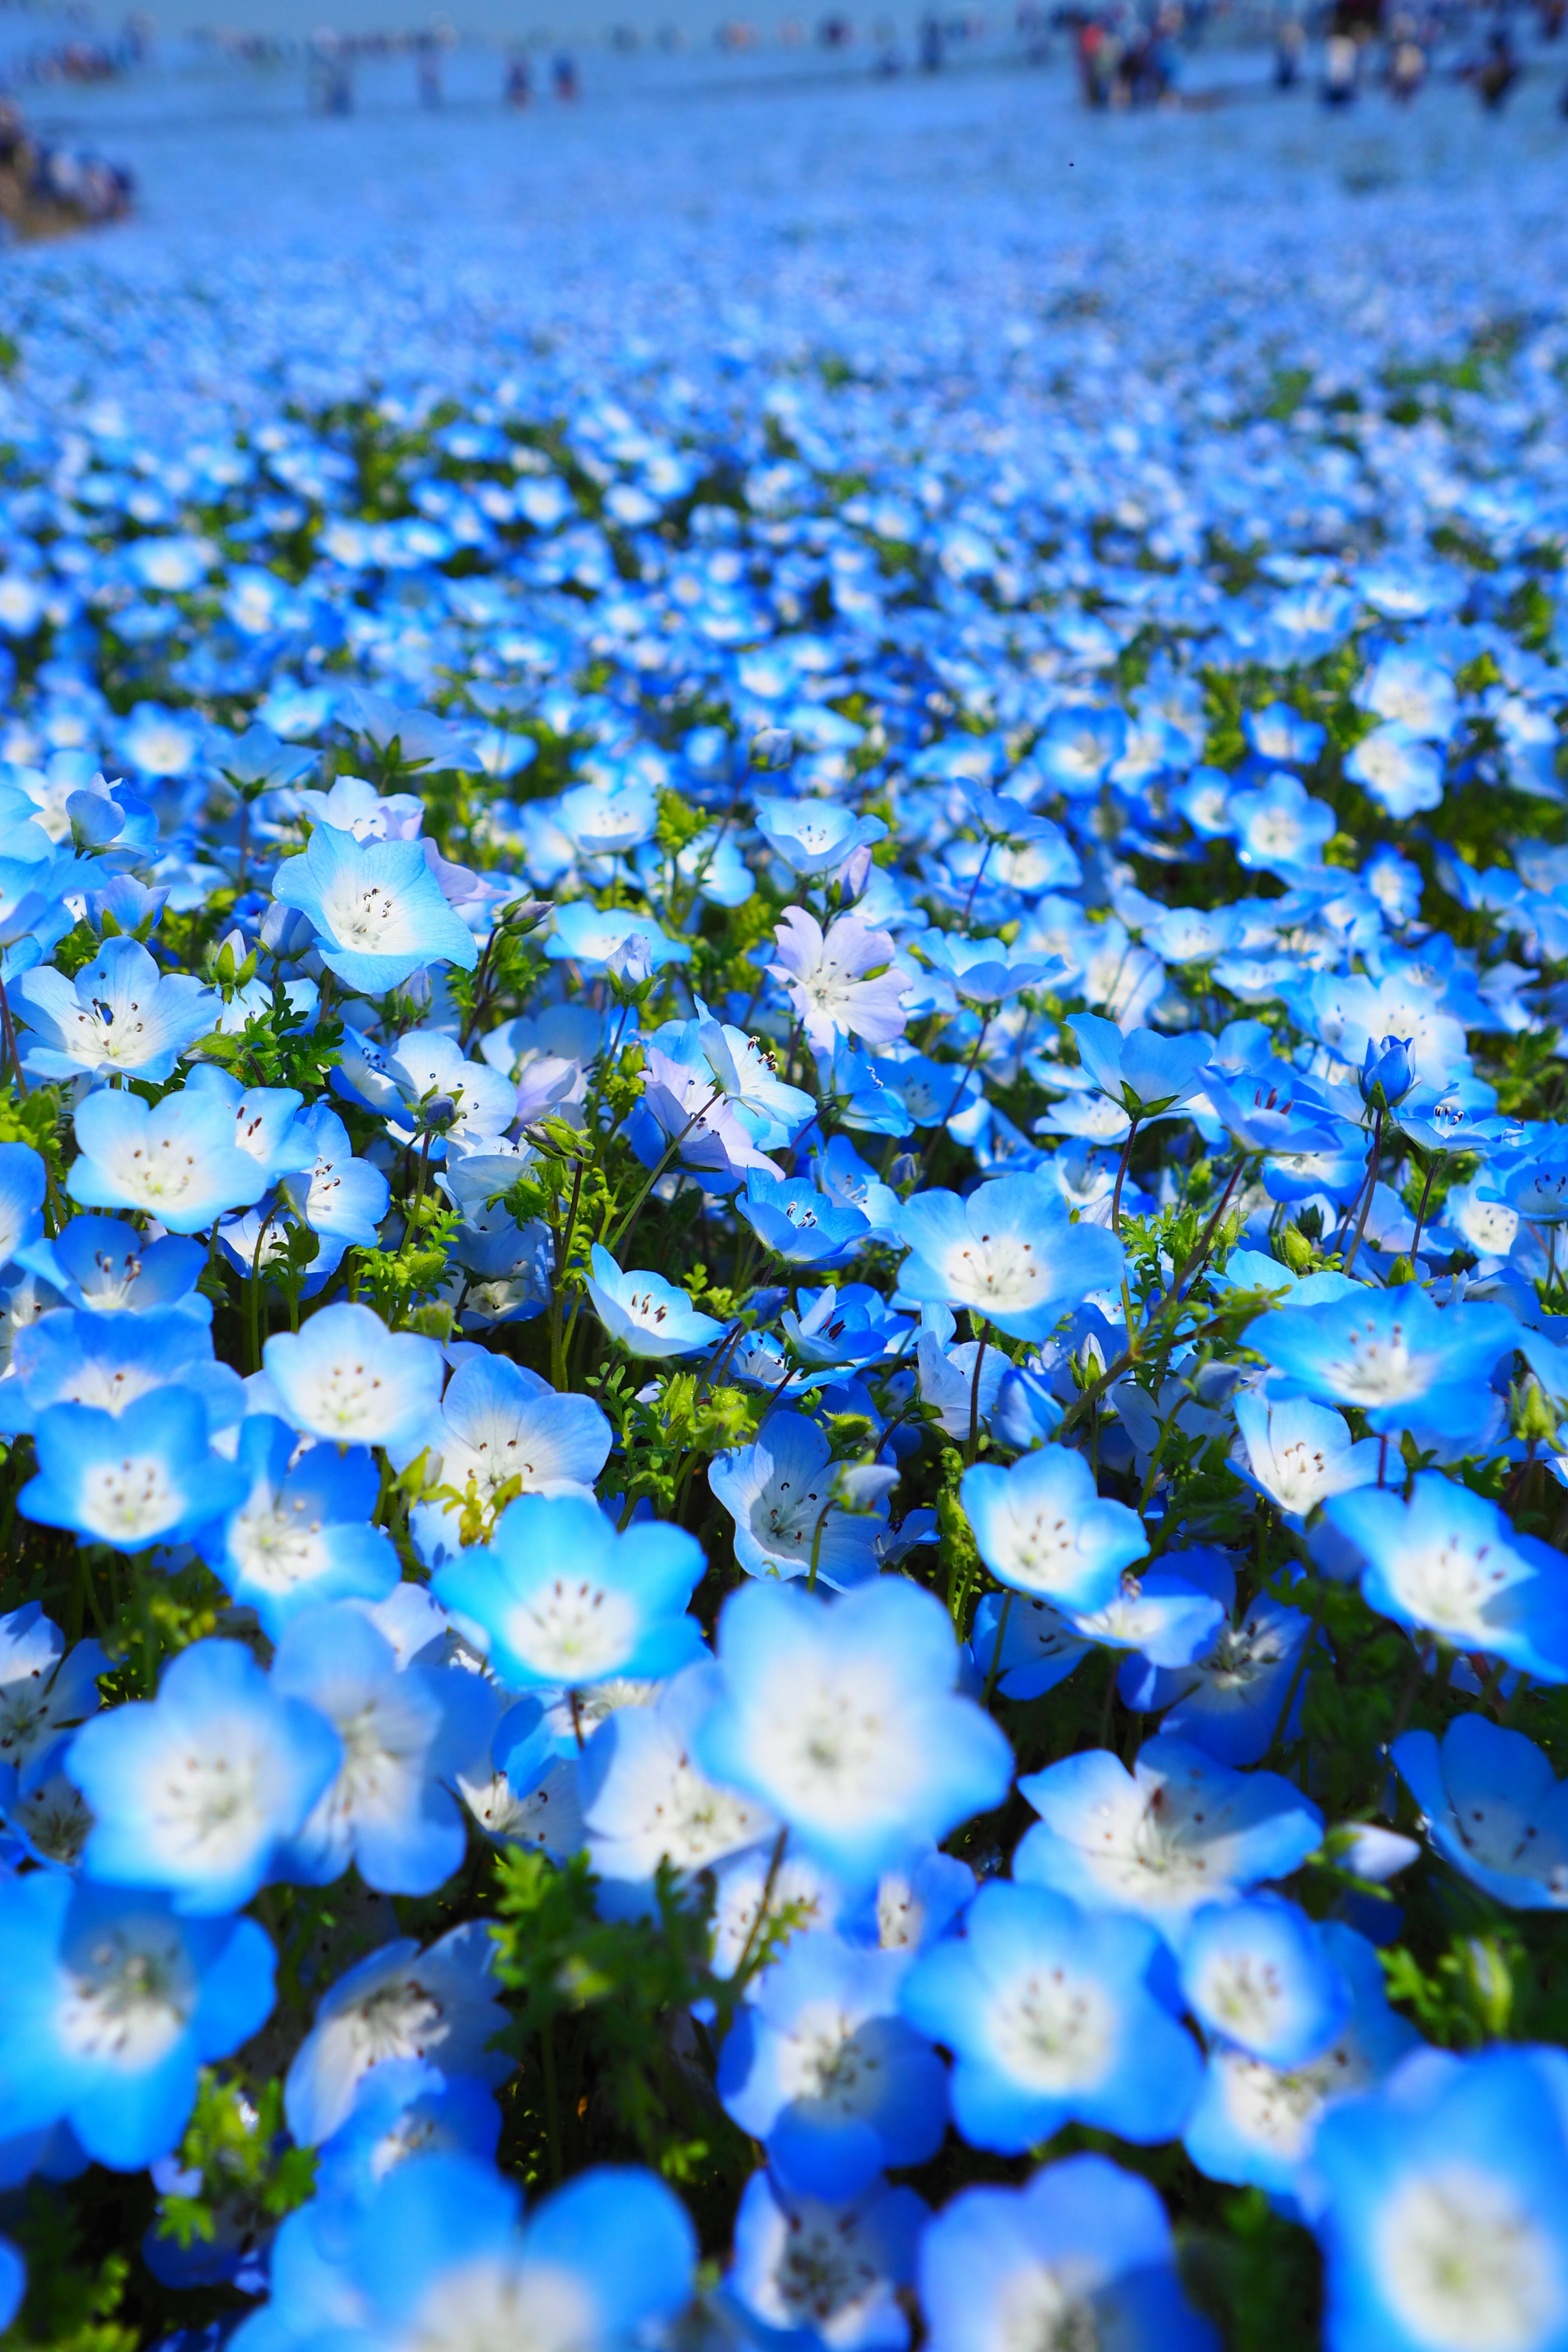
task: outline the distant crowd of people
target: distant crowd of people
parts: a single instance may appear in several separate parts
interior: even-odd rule
[[[353,111],[355,67],[362,59],[407,49],[414,58],[416,93],[421,108],[438,110],[445,100],[443,61],[454,37],[444,28],[389,40],[384,37],[345,37],[326,30],[313,36],[309,51],[310,103],[315,111],[342,117]],[[533,66],[526,50],[520,47],[509,52],[503,68],[502,94],[506,105],[515,110],[530,106],[534,95]],[[559,51],[550,64],[550,85],[557,100],[572,103],[579,96],[580,83],[576,60],[569,51]]]
[[[1400,103],[1413,101],[1431,77],[1440,47],[1449,47],[1454,74],[1473,88],[1485,110],[1500,111],[1525,70],[1516,25],[1507,0],[1479,14],[1430,0],[1334,0],[1323,21],[1321,97],[1332,109],[1351,106],[1366,89],[1380,85]],[[1307,27],[1298,16],[1282,17],[1277,36],[1276,79],[1281,87],[1291,87],[1300,77]],[[1568,16],[1568,0],[1539,0],[1535,12],[1541,41],[1548,45],[1560,40]],[[1567,91],[1562,108],[1568,113]]]
[[[122,216],[132,206],[134,186],[130,173],[100,158],[34,139],[15,100],[0,98],[0,226],[15,234],[37,237],[75,226],[106,222]]]
[[[150,17],[136,12],[127,16],[117,34],[100,37],[79,28],[63,39],[44,39],[7,55],[5,77],[9,87],[58,83],[89,84],[110,80],[144,62],[150,49],[153,28]]]

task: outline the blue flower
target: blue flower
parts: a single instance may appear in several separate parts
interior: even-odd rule
[[[1068,1024],[1077,1040],[1081,1064],[1098,1088],[1131,1119],[1141,1122],[1168,1115],[1199,1091],[1211,1058],[1212,1043],[1205,1035],[1166,1037],[1145,1028],[1124,1033],[1116,1023],[1092,1014],[1073,1015]]]
[[[294,1463],[299,1439],[288,1425],[267,1414],[254,1414],[242,1424],[235,1460],[244,1480],[238,1502],[221,1522],[204,1531],[199,1547],[237,1605],[254,1609],[264,1632],[276,1643],[300,1612],[321,1602],[349,1600],[381,1601],[399,1583],[402,1570],[390,1535],[370,1522],[379,1496],[379,1474],[367,1449],[312,1445]]]
[[[1310,1513],[1329,1497],[1372,1483],[1377,1475],[1379,1447],[1374,1440],[1354,1441],[1341,1413],[1301,1398],[1268,1398],[1256,1390],[1237,1395],[1233,1410],[1246,1451],[1232,1463],[1247,1483],[1279,1507],[1286,1525],[1299,1529]]]
[[[798,875],[816,876],[843,866],[857,848],[886,838],[888,827],[879,818],[858,814],[843,804],[823,800],[790,801],[758,795],[753,803],[755,826],[770,847]]]
[[[39,1471],[21,1490],[17,1507],[25,1516],[42,1524],[71,1529],[83,1538],[134,1554],[157,1542],[187,1539],[208,1521],[232,1508],[244,1492],[245,1479],[234,1465],[210,1452],[207,1412],[195,1393],[170,1386],[143,1396],[118,1414],[71,1402],[48,1405],[38,1416],[33,1433]]]
[[[1548,1757],[1526,1736],[1475,1713],[1457,1717],[1439,1741],[1427,1730],[1406,1731],[1392,1744],[1392,1759],[1421,1811],[1426,1836],[1436,1853],[1495,1901],[1519,1909],[1568,1909],[1568,1785],[1557,1780]]]
[[[1188,2005],[1206,2033],[1223,2039],[1277,2068],[1290,2068],[1315,2057],[1343,2030],[1352,2008],[1349,1985],[1332,1960],[1321,1927],[1296,1906],[1277,1895],[1263,1893],[1243,1901],[1203,1909],[1193,1919],[1182,1947],[1181,1987]]]
[[[962,1307],[1014,1338],[1037,1340],[1047,1338],[1066,1312],[1099,1289],[1116,1286],[1125,1263],[1121,1243],[1104,1228],[1068,1222],[1055,1191],[1038,1176],[1016,1176],[984,1182],[965,1200],[943,1190],[916,1193],[902,1207],[902,1236],[911,1250],[898,1275],[901,1297],[917,1304]]]
[[[910,2324],[898,2298],[913,2281],[916,2251],[929,2209],[914,2190],[877,2181],[853,2200],[829,2202],[816,2197],[789,2195],[763,2168],[748,2179],[735,2220],[733,2258],[725,2284],[729,2294],[761,2327],[808,2342],[831,2344],[835,2352],[904,2352]]]
[[[1321,1814],[1289,1782],[1272,1773],[1234,1771],[1184,1741],[1162,1736],[1144,1744],[1132,1772],[1105,1749],[1079,1752],[1019,1780],[1020,1792],[1042,1818],[1024,1837],[1014,1856],[1014,1876],[1023,1882],[1050,1886],[1088,1906],[1131,1911],[1148,1918],[1169,1937],[1180,1938],[1192,1914],[1205,1905],[1292,1873],[1321,1843]]]
[[[1115,2346],[1118,2352],[1218,2352],[1215,2330],[1186,2305],[1178,2278],[1171,2229],[1159,2196],[1148,2183],[1096,2155],[1079,2155],[1039,2168],[1025,2188],[970,2187],[952,2198],[928,2227],[921,2248],[919,2278],[931,2352],[994,2352],[1023,2343],[1064,2347]]]
[[[672,962],[689,961],[692,950],[688,941],[668,937],[652,917],[621,909],[602,910],[586,899],[577,899],[557,909],[553,929],[545,943],[545,954],[553,961],[573,961],[591,969],[604,969],[628,949],[643,960],[648,971],[656,972]]]
[[[1344,774],[1361,784],[1389,814],[1399,820],[1438,807],[1443,798],[1443,763],[1441,754],[1402,721],[1389,719],[1361,740],[1344,758]]]
[[[1288,1377],[1289,1390],[1322,1402],[1361,1407],[1373,1431],[1394,1433],[1406,1429],[1460,1437],[1474,1427],[1477,1384],[1485,1386],[1499,1360],[1519,1344],[1519,1327],[1503,1307],[1486,1304],[1440,1309],[1419,1286],[1409,1285],[1381,1293],[1367,1292],[1321,1306],[1285,1307],[1265,1315],[1250,1326],[1247,1343]]]
[[[453,964],[472,971],[479,955],[474,934],[449,906],[417,840],[360,841],[328,823],[315,826],[304,855],[284,860],[273,883],[276,904],[306,914],[318,932],[322,961],[351,991],[375,995],[405,984],[415,971],[431,964]]]
[[[776,1578],[816,1577],[816,1581],[839,1591],[866,1581],[878,1573],[877,1542],[886,1528],[886,1506],[865,1513],[846,1511],[836,1496],[837,1475],[827,1438],[818,1424],[799,1413],[776,1412],[769,1415],[752,1445],[721,1456],[709,1467],[709,1485],[732,1520],[736,1560],[749,1576]]]
[[[1073,704],[1052,710],[1032,752],[1033,761],[1051,786],[1075,800],[1094,794],[1126,748],[1127,723],[1121,710],[1085,704]]]
[[[796,1937],[759,1982],[751,2003],[739,2014],[721,2050],[717,2089],[728,2114],[767,2149],[770,2167],[785,2191],[835,2200],[859,2196],[887,2167],[920,2164],[937,2152],[948,2121],[947,2073],[931,2043],[899,2012],[900,1987],[906,1965],[899,1955],[857,1948],[821,1930]]]
[[[777,1825],[763,1808],[707,1780],[691,1759],[694,1734],[720,1693],[718,1668],[707,1659],[686,1668],[668,1683],[653,1706],[617,1707],[598,1728],[582,1753],[577,1783],[592,1864],[601,1879],[601,1908],[608,1894],[618,1910],[649,1907],[647,1891],[661,1861],[687,1874],[701,1870],[773,1834]]]
[[[274,1954],[263,1930],[248,1918],[177,1916],[165,1895],[139,1889],[75,1885],[68,1876],[45,1871],[0,1885],[0,2136],[33,2133],[64,2119],[91,2158],[118,2170],[138,2170],[175,2146],[195,2102],[199,2065],[230,2055],[261,2028],[273,2009]]]
[[[42,1234],[42,1206],[47,1176],[42,1157],[28,1145],[14,1142],[0,1143],[0,1267],[10,1263],[19,1253],[36,1244]]]
[[[1006,1470],[991,1464],[973,1465],[963,1475],[960,1493],[982,1559],[1000,1582],[1016,1591],[1048,1598],[1063,1610],[1092,1611],[1106,1605],[1117,1592],[1123,1571],[1148,1553],[1148,1539],[1137,1513],[1114,1501],[1099,1499],[1092,1474],[1083,1457],[1065,1446],[1047,1445],[1023,1456]]]
[[[368,1248],[377,1246],[380,1223],[386,1213],[390,1199],[389,1181],[380,1169],[353,1155],[347,1130],[339,1116],[322,1102],[297,1115],[293,1132],[306,1150],[295,1171],[282,1172],[280,1191],[305,1223],[324,1238]]]
[[[444,1369],[440,1349],[434,1340],[416,1333],[389,1333],[379,1317],[366,1307],[342,1301],[319,1310],[296,1332],[274,1333],[263,1349],[264,1370],[282,1412],[296,1428],[319,1439],[336,1443],[395,1446],[425,1427],[438,1404]]]
[[[591,1495],[610,1449],[613,1435],[605,1412],[591,1397],[556,1391],[536,1374],[500,1355],[477,1352],[464,1359],[447,1384],[438,1413],[394,1451],[399,1465],[425,1450],[427,1474],[484,1513],[492,1514],[520,1493]],[[461,1505],[449,1497],[416,1506],[410,1519],[416,1540],[434,1565],[436,1551],[458,1543]]]
[[[527,1495],[507,1505],[489,1549],[470,1548],[447,1561],[432,1580],[438,1600],[484,1630],[496,1672],[510,1688],[580,1687],[616,1675],[660,1678],[675,1673],[702,1650],[700,1628],[684,1609],[706,1566],[700,1545],[686,1530],[660,1522],[636,1523],[619,1535],[595,1503],[576,1495]]]
[[[1432,1470],[1412,1479],[1408,1502],[1397,1492],[1372,1487],[1340,1496],[1325,1506],[1325,1517],[1363,1558],[1363,1597],[1380,1613],[1461,1652],[1484,1651],[1550,1683],[1568,1682],[1568,1591],[1564,1588],[1561,1553],[1536,1538],[1518,1533],[1498,1506]]]
[[[1163,1950],[1153,1930],[1137,1919],[1089,1913],[1040,1886],[990,1883],[981,1889],[964,1916],[963,1934],[936,1942],[916,1959],[900,1994],[903,2012],[924,2032],[953,2052],[952,2105],[956,2127],[973,2146],[1016,2155],[1047,2140],[1068,2121],[1081,2122],[1142,2144],[1178,2135],[1196,2091],[1201,2068],[1196,2046],[1154,1987]]]
[[[9,1802],[19,1780],[56,1747],[61,1736],[98,1710],[97,1677],[106,1671],[107,1659],[98,1641],[79,1642],[68,1652],[63,1633],[43,1614],[41,1602],[35,1600],[0,1617],[0,1802]]]
[[[995,938],[971,938],[952,933],[932,932],[921,940],[921,951],[932,968],[949,981],[959,996],[977,1003],[998,1003],[1022,991],[1047,987],[1066,979],[1068,969],[1060,958],[1037,954]]]
[[[1206,1580],[1226,1613],[1215,1638],[1187,1660],[1160,1662],[1148,1651],[1123,1665],[1117,1688],[1124,1705],[1137,1713],[1162,1713],[1162,1732],[1183,1739],[1229,1766],[1257,1764],[1273,1746],[1277,1731],[1287,1743],[1298,1735],[1304,1689],[1297,1671],[1300,1652],[1311,1634],[1311,1620],[1305,1612],[1262,1595],[1232,1622],[1227,1620],[1235,1601],[1235,1575],[1220,1554],[1208,1555],[1224,1571],[1209,1580],[1201,1580],[1200,1554],[1167,1555],[1182,1562],[1192,1581]],[[1286,1694],[1296,1685],[1289,1717],[1280,1724]]]
[[[52,966],[29,971],[14,984],[31,1029],[38,1040],[24,1056],[27,1070],[37,1076],[72,1079],[132,1074],[146,1080],[167,1080],[188,1046],[216,1027],[222,1002],[217,993],[189,976],[163,974],[147,949],[132,939],[119,936],[106,940],[96,959],[69,981]]]
[[[843,1264],[863,1251],[870,1237],[868,1221],[861,1209],[836,1201],[805,1180],[781,1180],[760,1169],[750,1171],[746,1190],[735,1202],[736,1211],[751,1224],[768,1251],[792,1266],[828,1266]]]
[[[53,1241],[27,1244],[21,1261],[54,1286],[71,1307],[100,1313],[127,1312],[135,1315],[165,1309],[210,1326],[212,1303],[195,1289],[206,1259],[205,1250],[186,1237],[168,1233],[149,1243],[126,1220],[82,1214],[69,1219]],[[20,1147],[0,1147],[1,1153]]]
[[[224,1213],[256,1202],[266,1189],[267,1180],[257,1160],[235,1145],[233,1112],[216,1098],[187,1090],[167,1096],[154,1108],[131,1093],[103,1089],[76,1106],[73,1128],[79,1154],[67,1174],[71,1196],[88,1207],[129,1209],[146,1214],[178,1234],[205,1230]]]
[[[295,1088],[242,1086],[234,1076],[212,1064],[201,1063],[193,1067],[186,1084],[186,1095],[208,1096],[226,1104],[233,1116],[235,1146],[257,1160],[269,1186],[286,1175],[298,1175],[314,1166],[313,1139],[298,1118],[304,1098]]]
[[[1559,2067],[1533,2051],[1493,2049],[1471,2056],[1411,2063],[1373,2096],[1341,2105],[1323,2119],[1312,2151],[1316,2224],[1327,2262],[1325,2341],[1331,2352],[1455,2352],[1486,2347],[1515,2352],[1556,2352],[1568,2339],[1568,2133]]]
[[[1206,2178],[1239,2185],[1255,2185],[1283,2200],[1305,2190],[1315,2136],[1324,2116],[1342,2101],[1357,2100],[1421,2043],[1414,2026],[1388,2005],[1380,1958],[1372,1943],[1342,1922],[1330,1920],[1316,1931],[1321,1958],[1348,2004],[1348,2016],[1304,2058],[1278,2064],[1227,2038],[1216,2021],[1201,2090],[1183,2137],[1188,2155]],[[1215,1914],[1215,1931],[1224,1943],[1226,1911]]]
[[[1310,796],[1297,776],[1280,771],[1268,776],[1259,791],[1231,793],[1229,806],[1241,864],[1292,880],[1300,869],[1321,866],[1321,849],[1335,832],[1336,819],[1331,805]]]
[[[161,1388],[178,1386],[202,1398],[212,1428],[231,1424],[244,1411],[244,1386],[231,1366],[216,1361],[211,1330],[205,1319],[169,1308],[133,1316],[68,1309],[53,1312],[18,1337],[13,1351],[14,1383],[0,1415],[7,1427],[27,1430],[48,1406],[71,1402],[118,1414]]]
[[[697,2251],[695,2232],[675,2192],[648,2171],[601,2166],[582,2173],[544,2199],[526,2222],[520,2220],[521,2195],[514,2184],[474,2157],[441,2153],[394,2169],[350,2238],[343,2261],[345,2304],[360,2313],[352,2339],[364,2352],[398,2352],[414,2341],[503,2345],[534,2341],[579,2352],[602,2352],[650,2337],[657,2325],[674,2321],[691,2294]]]
[[[694,1355],[723,1337],[724,1325],[695,1309],[687,1292],[649,1271],[623,1272],[608,1251],[596,1243],[591,1252],[592,1273],[586,1286],[597,1316],[612,1338],[636,1358],[659,1360]]]
[[[492,1969],[498,1949],[483,1920],[467,1920],[426,1948],[406,1938],[386,1944],[348,1969],[323,1993],[312,2026],[289,2063],[285,2084],[285,2112],[289,2132],[304,2147],[331,2139],[354,2111],[366,2078],[381,2068],[423,2059],[449,2079],[468,2077],[494,2089],[514,2072],[514,2060],[490,2046],[508,2021]]]
[[[955,1694],[959,1655],[947,1612],[932,1596],[900,1578],[879,1579],[828,1603],[787,1585],[756,1582],[730,1596],[720,1617],[718,1655],[723,1676],[722,1696],[696,1732],[695,1759],[711,1780],[753,1797],[786,1823],[795,1844],[852,1886],[863,1886],[974,1814],[1002,1801],[1011,1778],[1011,1754],[1002,1732],[973,1702]]]
[[[89,1721],[75,1736],[67,1759],[69,1776],[86,1797],[95,1817],[82,1861],[87,1876],[118,1885],[151,1885],[168,1890],[182,1916],[208,1916],[239,1907],[273,1874],[283,1848],[343,1764],[337,1733],[313,1707],[279,1694],[247,1649],[236,1642],[205,1639],[179,1654],[165,1669],[155,1701],[122,1703]]]
[[[361,2079],[351,2114],[318,2152],[316,2193],[321,2205],[369,2209],[386,2176],[400,2164],[437,2153],[457,2152],[493,2159],[500,2135],[501,2116],[494,2096],[483,2083],[461,2074],[448,2075],[416,2058],[379,2063]]]
[[[310,1706],[334,1727],[343,1746],[342,1765],[279,1857],[279,1874],[310,1884],[327,1884],[354,1864],[364,1885],[386,1894],[429,1895],[459,1867],[467,1849],[466,1825],[451,1785],[486,1753],[500,1704],[488,1683],[457,1667],[400,1664],[391,1645],[362,1612],[350,1604],[311,1609],[291,1620],[279,1642],[270,1680],[278,1695]]]
[[[1373,1109],[1387,1112],[1399,1105],[1416,1085],[1418,1075],[1410,1057],[1410,1040],[1387,1035],[1379,1042],[1369,1037],[1357,1079],[1363,1100]]]

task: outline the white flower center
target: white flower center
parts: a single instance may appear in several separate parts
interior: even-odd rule
[[[508,1644],[537,1672],[546,1674],[567,1687],[600,1679],[626,1662],[637,1632],[637,1613],[631,1599],[589,1580],[559,1575],[530,1600],[509,1612],[506,1629]]]
[[[79,1504],[83,1525],[104,1540],[113,1543],[153,1535],[176,1523],[182,1513],[185,1499],[170,1479],[166,1464],[153,1455],[127,1455],[117,1462],[96,1462],[83,1474]]]
[[[1058,1967],[1031,1972],[1016,1979],[991,2008],[988,2038],[1000,2066],[1013,2079],[1041,2091],[1056,2093],[1098,2082],[1113,2054],[1116,2014],[1102,1990],[1085,1976],[1070,1976]]]
[[[72,2053],[132,2073],[154,2066],[184,2034],[200,1989],[184,1938],[175,1926],[155,1917],[132,1918],[92,1930],[62,1957],[57,2023],[61,2042]]]
[[[1531,2352],[1558,2332],[1567,2302],[1561,2253],[1545,2230],[1522,2205],[1509,2184],[1458,2164],[1403,2182],[1383,2210],[1376,2231],[1388,2298],[1412,2335],[1438,2352]]]

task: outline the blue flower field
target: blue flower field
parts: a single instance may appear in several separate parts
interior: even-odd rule
[[[494,51],[454,50],[439,106],[415,111],[407,58],[371,60],[344,120],[308,116],[299,73],[190,42],[40,110],[136,173],[134,217],[0,258],[0,2313],[20,2352],[1566,2352],[1568,2334],[1568,308],[1557,66],[1542,47],[1500,117],[1447,70],[1407,110],[1373,89],[1333,114],[1239,44],[1193,54],[1183,110],[1090,116],[1061,35],[1043,65],[997,41],[937,76],[822,59],[587,53],[581,101],[503,112]]]

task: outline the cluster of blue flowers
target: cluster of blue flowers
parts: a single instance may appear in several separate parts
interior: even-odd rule
[[[1399,376],[1255,385],[1232,452],[1130,423],[1092,475],[1067,425],[997,454],[837,367],[783,372],[751,405],[646,375],[551,406],[545,363],[458,401],[436,383],[251,405],[176,451],[120,408],[5,393],[0,507],[0,2312],[24,2342],[132,2348],[198,2326],[238,2352],[611,2352],[634,2342],[732,2352],[1205,2352],[1217,2343],[1374,2352],[1563,2352],[1568,2327],[1568,1238],[1564,491],[1525,414],[1561,415],[1562,330]],[[1512,477],[1479,462],[1462,402],[1510,369]],[[1317,402],[1321,464],[1285,455],[1285,425]]]

